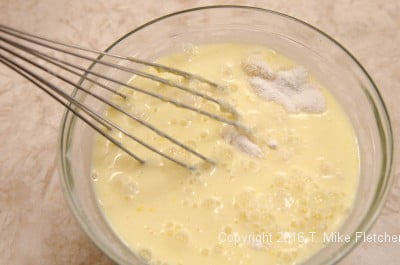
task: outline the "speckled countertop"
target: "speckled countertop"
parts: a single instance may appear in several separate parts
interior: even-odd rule
[[[135,27],[151,19],[170,12],[185,8],[213,4],[245,4],[263,7],[289,14],[313,24],[335,38],[350,50],[357,57],[370,73],[380,89],[389,108],[397,135],[400,135],[400,0],[318,0],[274,1],[260,0],[256,1],[158,0],[97,0],[0,0],[0,23],[69,42],[100,49],[104,49],[114,40]],[[111,264],[112,262],[97,249],[80,229],[67,206],[60,189],[56,160],[58,131],[63,110],[56,102],[24,80],[0,64],[0,230],[0,264],[14,265],[59,264],[79,265],[94,264]],[[400,263],[400,244],[367,244],[363,243],[341,262],[342,265],[359,264],[371,265],[376,264],[394,265]],[[398,173],[390,196],[378,221],[373,228],[373,232],[400,234],[400,181]]]

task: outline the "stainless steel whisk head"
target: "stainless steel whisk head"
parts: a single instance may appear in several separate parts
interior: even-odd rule
[[[46,75],[55,77],[65,83],[112,108],[118,111],[176,145],[210,164],[215,164],[213,160],[200,153],[142,119],[128,112],[107,98],[96,93],[95,89],[89,90],[66,77],[66,73],[80,77],[98,87],[106,90],[125,99],[126,95],[94,79],[98,78],[136,91],[165,102],[169,102],[177,107],[186,109],[241,129],[246,129],[236,121],[201,109],[164,96],[126,83],[107,75],[83,67],[79,65],[57,57],[50,54],[55,52],[64,54],[93,63],[98,64],[158,82],[170,86],[219,105],[221,109],[232,113],[235,118],[237,114],[234,109],[224,102],[170,80],[129,67],[106,61],[86,55],[81,54],[82,52],[98,56],[106,56],[150,67],[204,83],[217,89],[218,84],[203,77],[163,65],[145,61],[132,57],[124,56],[64,43],[41,37],[5,26],[0,24],[0,62],[30,81],[72,112],[99,133],[139,162],[144,163],[145,161],[108,133],[107,130],[116,130],[148,149],[181,166],[191,170],[195,169],[194,166],[162,152],[148,143],[138,138],[117,124],[105,118],[88,106],[69,94],[59,86],[47,80]],[[47,63],[50,67],[31,59],[27,55],[35,57]],[[36,73],[31,69],[39,69],[41,74]],[[37,48],[46,49],[46,53]]]

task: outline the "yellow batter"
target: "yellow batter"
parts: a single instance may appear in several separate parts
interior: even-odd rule
[[[125,100],[117,97],[113,100],[126,109],[203,154],[217,161],[216,167],[208,167],[199,159],[114,110],[107,109],[105,115],[140,138],[161,150],[190,164],[198,166],[200,170],[191,172],[147,150],[120,133],[111,133],[147,162],[143,166],[99,135],[95,140],[93,167],[95,193],[107,219],[114,230],[123,241],[151,264],[190,265],[225,265],[297,264],[324,246],[320,239],[323,232],[336,231],[349,213],[357,188],[359,168],[358,147],[353,129],[345,113],[335,98],[312,77],[307,79],[322,92],[327,108],[321,113],[310,113],[306,112],[290,113],[281,105],[259,97],[249,83],[249,76],[243,69],[243,61],[254,52],[276,71],[294,68],[296,64],[287,58],[265,47],[240,44],[220,44],[191,47],[183,52],[171,54],[159,59],[161,63],[204,76],[223,85],[225,89],[217,89],[151,69],[150,72],[176,81],[230,103],[240,114],[239,121],[251,129],[251,139],[262,150],[262,155],[255,157],[239,150],[223,138],[229,126],[190,111],[182,109],[126,88],[120,90],[129,97]],[[131,84],[181,101],[229,118],[229,114],[223,112],[215,105],[173,88],[137,77],[130,80]]]

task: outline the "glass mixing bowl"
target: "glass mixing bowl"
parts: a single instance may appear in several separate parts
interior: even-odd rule
[[[350,243],[331,243],[307,260],[304,264],[335,264],[356,246],[355,233],[369,230],[379,214],[393,178],[394,166],[392,130],[387,111],[377,88],[368,74],[356,59],[341,45],[323,32],[308,24],[292,17],[272,11],[258,8],[238,6],[211,6],[177,12],[152,21],[128,33],[109,47],[107,51],[117,54],[134,56],[150,61],[166,53],[183,49],[182,43],[199,44],[217,42],[236,42],[260,44],[271,48],[295,60],[306,67],[318,77],[321,83],[328,87],[345,109],[352,122],[358,139],[360,156],[360,178],[358,190],[352,211],[340,229],[340,233],[353,235]],[[83,122],[67,111],[64,116],[61,129],[59,157],[62,189],[75,216],[84,231],[102,251],[118,264],[144,264],[115,234],[103,215],[94,194],[91,173],[91,161],[94,132]],[[129,81],[129,74],[111,70],[94,63],[91,68],[96,71],[110,74],[121,80]],[[76,93],[76,97],[102,112],[102,106],[89,97]],[[91,84],[84,80],[79,81],[85,88],[92,89]],[[101,57],[98,59],[119,63],[118,59]],[[107,84],[117,89],[115,84]]]

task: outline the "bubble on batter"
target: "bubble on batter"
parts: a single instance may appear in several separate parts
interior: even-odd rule
[[[210,134],[208,130],[203,130],[200,134],[200,138],[201,140],[205,140],[208,139]]]
[[[233,67],[232,63],[227,63],[222,66],[221,71],[224,77],[225,78],[230,80],[233,79]]]
[[[92,172],[91,177],[91,178],[93,181],[97,181],[98,179],[98,174],[96,172]]]
[[[224,227],[223,230],[226,234],[231,234],[233,232],[233,228],[230,226],[228,225]]]
[[[202,171],[198,170],[194,171],[191,171],[187,178],[185,179],[185,183],[186,183],[191,186],[201,186],[206,187],[208,186],[208,182],[205,179],[205,177]]]
[[[318,171],[322,179],[332,179],[337,177],[341,177],[343,174],[333,163],[329,161],[325,158],[323,157],[321,157],[317,159],[319,163],[319,169]]]
[[[146,261],[148,262],[151,261],[152,257],[152,253],[151,250],[147,249],[142,249],[138,251],[138,255]]]
[[[208,209],[212,210],[213,212],[217,214],[221,212],[224,207],[223,203],[221,202],[219,198],[215,196],[211,196],[211,197],[204,199],[201,205],[205,208]]]
[[[193,43],[185,42],[186,43],[181,43],[181,47],[184,53],[187,55],[191,56],[195,56],[199,54],[198,46],[194,45]]]
[[[130,109],[131,109],[132,115],[140,119],[144,120],[148,120],[149,116],[148,111],[148,109],[144,107],[135,105],[136,106],[130,106],[129,110]]]
[[[177,96],[177,100],[182,103],[189,105],[196,105],[198,102],[198,98],[197,96],[190,93],[182,93]]]
[[[247,225],[251,225],[252,229],[263,233],[266,228],[261,224],[269,223],[273,223],[275,219],[274,213],[276,212],[276,208],[274,200],[272,195],[261,192],[258,192],[254,189],[249,187],[234,197],[234,207],[238,209],[238,213],[237,217],[238,223],[246,224]]]
[[[186,231],[180,230],[182,231],[177,232],[175,235],[175,239],[180,242],[183,243],[188,243],[189,241],[189,233]]]
[[[179,243],[187,244],[190,240],[190,234],[188,230],[182,225],[175,222],[168,222],[164,224],[162,229],[161,230],[161,234],[163,234],[172,239],[176,240],[176,242],[181,242]]]
[[[186,195],[190,195],[191,196],[195,195],[195,192],[193,188],[189,186],[185,186],[184,185],[183,190]]]
[[[284,206],[289,209],[290,209],[295,201],[295,200],[292,196],[288,195],[286,196],[285,196],[283,200],[284,200]]]
[[[234,149],[231,148],[219,147],[220,146],[216,147],[216,150],[220,150],[220,154],[219,155],[222,159],[220,160],[230,161],[234,156]],[[229,166],[231,165],[228,161],[227,164],[227,166]]]
[[[229,82],[225,80],[223,85],[225,89],[225,91],[230,92],[234,92],[238,91],[239,87],[239,85],[235,80],[229,81]]]
[[[117,172],[110,176],[110,178],[112,183],[119,189],[120,193],[130,199],[133,199],[140,191],[138,185],[138,183],[132,180],[126,175],[121,172]]]
[[[201,255],[206,256],[208,256],[210,252],[209,249],[205,248],[204,248],[200,250]]]
[[[185,146],[186,145],[192,148],[196,148],[198,144],[197,145],[196,141],[192,140],[189,140],[185,142]]]
[[[215,245],[212,248],[212,253],[218,255],[226,256],[228,253],[228,252],[225,247],[225,246],[222,245],[222,243],[219,243]]]

